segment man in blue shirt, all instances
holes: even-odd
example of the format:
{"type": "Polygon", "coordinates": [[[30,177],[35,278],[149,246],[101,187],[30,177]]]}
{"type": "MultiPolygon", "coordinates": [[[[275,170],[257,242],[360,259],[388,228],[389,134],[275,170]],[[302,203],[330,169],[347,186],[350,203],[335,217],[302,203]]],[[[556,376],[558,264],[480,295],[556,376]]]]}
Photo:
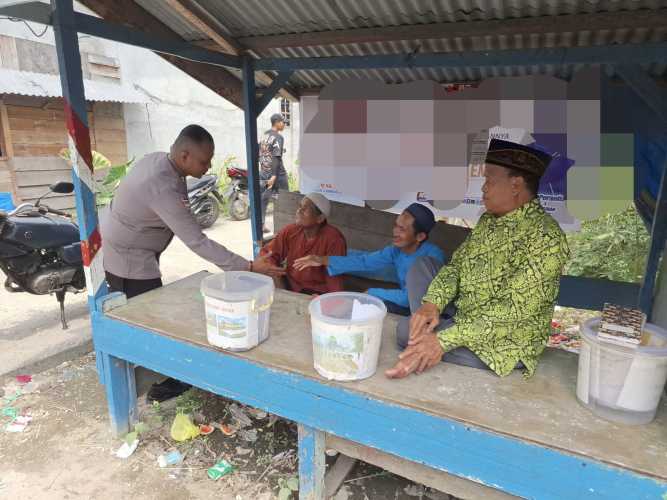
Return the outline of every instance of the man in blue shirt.
{"type": "Polygon", "coordinates": [[[329,275],[333,276],[353,272],[367,272],[380,271],[389,266],[393,266],[398,277],[400,289],[370,288],[367,293],[383,300],[389,312],[409,317],[413,305],[418,309],[421,304],[421,297],[410,297],[407,281],[408,271],[418,257],[428,258],[439,268],[444,264],[445,256],[442,250],[436,245],[426,241],[431,230],[435,225],[435,219],[432,211],[425,206],[415,202],[404,210],[396,219],[393,230],[393,244],[378,251],[342,256],[319,256],[311,255],[295,260],[294,267],[298,270],[316,266],[326,266],[329,275]]]}

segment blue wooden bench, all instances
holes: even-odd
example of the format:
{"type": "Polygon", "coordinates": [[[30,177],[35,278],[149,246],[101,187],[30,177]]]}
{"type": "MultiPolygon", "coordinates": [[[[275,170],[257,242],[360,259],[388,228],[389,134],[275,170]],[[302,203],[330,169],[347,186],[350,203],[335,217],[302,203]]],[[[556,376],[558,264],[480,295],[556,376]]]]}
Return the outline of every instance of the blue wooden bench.
{"type": "Polygon", "coordinates": [[[394,336],[396,316],[389,315],[385,321],[378,373],[368,380],[349,383],[328,382],[317,375],[313,367],[309,317],[307,313],[308,296],[277,290],[271,317],[271,338],[260,346],[245,353],[221,352],[206,342],[204,307],[199,288],[204,272],[126,301],[116,293],[100,300],[100,312],[93,312],[93,335],[101,380],[105,384],[113,428],[118,435],[127,432],[136,414],[135,364],[192,384],[203,389],[293,420],[299,424],[299,450],[300,498],[324,499],[325,448],[331,448],[462,498],[513,498],[568,499],[583,498],[658,499],[667,492],[667,409],[664,402],[654,423],[638,428],[621,426],[598,419],[575,401],[577,358],[574,354],[548,349],[535,376],[526,382],[518,372],[502,379],[484,371],[444,364],[424,374],[392,382],[381,373],[393,364],[398,353],[394,336]]]}

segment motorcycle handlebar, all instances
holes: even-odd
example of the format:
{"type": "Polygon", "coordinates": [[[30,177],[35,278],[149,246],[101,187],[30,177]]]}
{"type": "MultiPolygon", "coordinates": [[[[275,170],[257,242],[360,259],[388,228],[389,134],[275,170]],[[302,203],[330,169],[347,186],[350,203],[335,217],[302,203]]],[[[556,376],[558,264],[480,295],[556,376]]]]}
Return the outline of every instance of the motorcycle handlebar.
{"type": "Polygon", "coordinates": [[[55,209],[49,207],[47,208],[48,212],[58,215],[66,217],[71,217],[71,215],[67,212],[55,209]]]}

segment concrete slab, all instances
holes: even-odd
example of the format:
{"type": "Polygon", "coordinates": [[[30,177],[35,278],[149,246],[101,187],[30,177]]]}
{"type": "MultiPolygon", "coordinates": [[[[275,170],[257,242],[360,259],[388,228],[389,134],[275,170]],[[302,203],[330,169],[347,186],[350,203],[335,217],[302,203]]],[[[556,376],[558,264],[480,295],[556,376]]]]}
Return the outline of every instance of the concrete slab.
{"type": "MultiPolygon", "coordinates": [[[[24,293],[12,294],[0,287],[0,376],[21,372],[34,373],[56,366],[64,361],[81,355],[92,350],[92,344],[86,294],[68,295],[66,301],[66,311],[70,330],[61,330],[59,307],[54,296],[36,296],[24,293]]],[[[176,237],[161,259],[164,283],[169,283],[201,270],[217,272],[217,268],[193,253],[176,237]]],[[[252,253],[250,222],[221,219],[206,233],[212,238],[249,259],[252,253]]]]}

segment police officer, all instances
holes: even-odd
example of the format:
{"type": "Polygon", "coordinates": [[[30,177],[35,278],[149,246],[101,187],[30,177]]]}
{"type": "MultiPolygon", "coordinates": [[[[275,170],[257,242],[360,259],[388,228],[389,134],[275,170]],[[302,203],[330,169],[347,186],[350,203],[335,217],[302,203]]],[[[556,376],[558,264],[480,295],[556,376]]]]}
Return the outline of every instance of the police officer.
{"type": "MultiPolygon", "coordinates": [[[[159,264],[159,256],[167,247],[175,235],[196,254],[225,270],[246,270],[276,276],[284,275],[285,271],[275,265],[265,256],[249,261],[225,248],[205,235],[191,213],[188,201],[186,182],[186,176],[200,178],[209,170],[214,152],[214,141],[209,132],[197,125],[189,125],[182,130],[172,146],[169,153],[159,152],[148,154],[140,160],[120,183],[109,210],[101,214],[100,225],[104,247],[103,265],[110,291],[124,292],[129,298],[162,286],[159,264]]],[[[164,401],[185,392],[190,386],[172,378],[152,386],[148,393],[148,401],[164,401]]],[[[137,381],[157,378],[137,369],[137,381]]]]}
{"type": "Polygon", "coordinates": [[[159,256],[167,247],[175,235],[196,254],[225,270],[245,270],[271,275],[280,275],[283,271],[264,257],[249,261],[227,249],[204,234],[189,209],[186,182],[186,176],[200,178],[209,170],[214,152],[214,142],[212,137],[202,126],[190,125],[182,130],[168,153],[160,152],[148,154],[137,163],[119,185],[110,208],[101,219],[101,229],[104,246],[104,267],[110,290],[124,292],[129,298],[162,285],[159,264],[159,256]]]}

